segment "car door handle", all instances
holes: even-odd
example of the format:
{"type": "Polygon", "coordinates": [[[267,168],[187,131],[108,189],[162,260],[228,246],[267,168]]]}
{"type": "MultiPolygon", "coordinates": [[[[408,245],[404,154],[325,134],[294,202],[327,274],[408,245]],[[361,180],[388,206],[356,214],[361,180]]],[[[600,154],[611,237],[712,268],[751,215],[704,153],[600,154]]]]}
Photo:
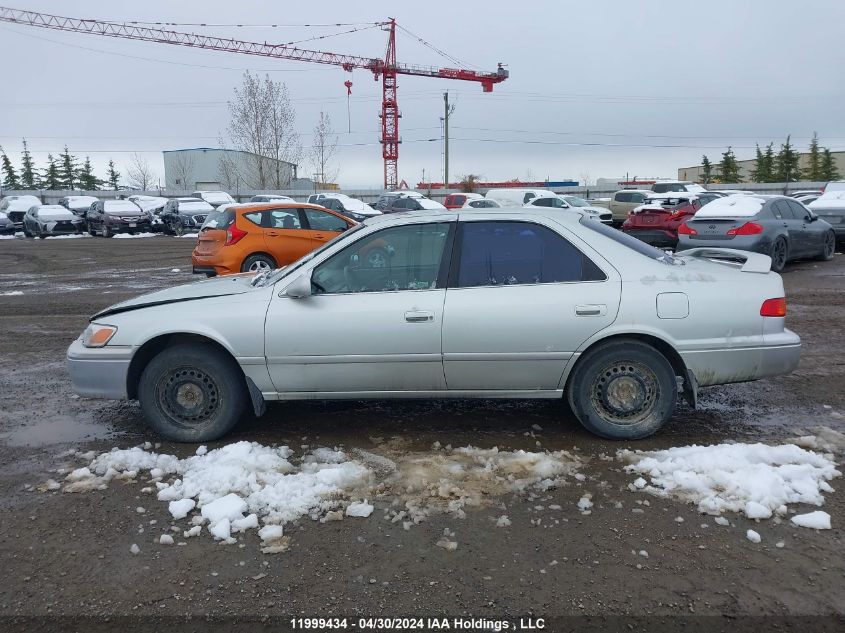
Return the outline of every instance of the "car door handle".
{"type": "Polygon", "coordinates": [[[409,311],[405,313],[405,320],[412,323],[434,321],[434,313],[427,311],[409,311]]]}
{"type": "Polygon", "coordinates": [[[321,234],[315,234],[313,237],[316,239],[321,239],[319,240],[325,239],[325,235],[321,234]]]}
{"type": "Polygon", "coordinates": [[[607,311],[606,304],[582,304],[575,306],[575,312],[577,316],[603,316],[607,311]]]}

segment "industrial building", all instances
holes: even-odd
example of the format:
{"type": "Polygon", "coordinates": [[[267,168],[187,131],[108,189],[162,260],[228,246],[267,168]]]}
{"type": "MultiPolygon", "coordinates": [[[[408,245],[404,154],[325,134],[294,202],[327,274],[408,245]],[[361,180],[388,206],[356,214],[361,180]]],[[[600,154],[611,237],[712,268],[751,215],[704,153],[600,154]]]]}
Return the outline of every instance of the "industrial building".
{"type": "MultiPolygon", "coordinates": [[[[679,180],[696,182],[700,182],[703,178],[701,164],[689,167],[679,168],[677,172],[679,180]]],[[[756,169],[756,159],[748,160],[737,160],[742,181],[747,182],[752,179],[751,173],[756,169]]],[[[838,170],[840,174],[845,174],[845,151],[835,151],[831,153],[838,170]]],[[[712,162],[712,172],[711,177],[716,177],[718,170],[718,164],[721,159],[721,155],[710,158],[712,162]]],[[[809,153],[803,151],[800,155],[800,165],[802,169],[806,169],[809,165],[809,153]]]]}
{"type": "MultiPolygon", "coordinates": [[[[215,148],[189,148],[164,151],[165,188],[169,190],[223,190],[234,192],[242,189],[251,190],[272,190],[298,188],[297,168],[296,164],[238,150],[215,148]]],[[[301,187],[308,188],[310,181],[301,187]]]]}

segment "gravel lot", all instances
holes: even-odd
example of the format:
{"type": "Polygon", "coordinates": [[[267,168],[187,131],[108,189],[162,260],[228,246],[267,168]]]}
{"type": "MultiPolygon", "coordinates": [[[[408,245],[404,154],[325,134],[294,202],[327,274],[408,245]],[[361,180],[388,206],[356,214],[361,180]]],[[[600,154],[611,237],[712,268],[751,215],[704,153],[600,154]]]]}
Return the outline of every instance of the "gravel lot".
{"type": "MultiPolygon", "coordinates": [[[[167,548],[153,541],[172,520],[165,505],[140,491],[144,483],[113,483],[108,489],[83,494],[43,493],[35,489],[62,467],[84,465],[81,460],[57,456],[69,449],[105,451],[159,440],[146,430],[136,404],[79,400],[72,395],[64,366],[64,351],[97,309],[153,289],[189,282],[192,239],[159,237],[144,239],[0,240],[0,528],[0,555],[5,577],[0,586],[0,616],[59,615],[88,616],[217,614],[221,616],[462,614],[487,617],[523,614],[546,616],[677,615],[779,616],[845,615],[845,498],[835,480],[824,509],[832,516],[833,530],[817,531],[730,515],[732,525],[720,528],[690,505],[627,491],[632,478],[618,461],[599,459],[626,446],[595,438],[561,415],[560,404],[548,402],[430,401],[273,404],[263,419],[243,423],[227,441],[372,449],[388,441],[407,450],[427,451],[432,444],[537,450],[568,450],[586,460],[585,479],[538,495],[503,495],[494,506],[468,510],[466,518],[438,515],[409,530],[383,519],[383,504],[369,517],[321,524],[306,518],[293,525],[290,550],[278,555],[262,555],[254,533],[233,546],[218,546],[208,536],[167,548]],[[455,552],[434,546],[447,527],[459,545],[455,552]],[[582,514],[575,505],[585,492],[592,493],[592,514],[582,514]],[[513,525],[497,529],[494,519],[506,512],[513,525]],[[744,538],[749,527],[763,535],[758,545],[744,538]],[[129,553],[133,542],[142,548],[136,557],[129,553]]],[[[803,337],[804,350],[799,370],[787,377],[704,390],[697,412],[681,406],[664,432],[628,447],[647,449],[731,440],[772,442],[821,425],[845,432],[845,256],[830,261],[792,264],[784,274],[789,304],[788,325],[803,337]]],[[[189,456],[197,447],[164,443],[158,452],[189,456]]]]}

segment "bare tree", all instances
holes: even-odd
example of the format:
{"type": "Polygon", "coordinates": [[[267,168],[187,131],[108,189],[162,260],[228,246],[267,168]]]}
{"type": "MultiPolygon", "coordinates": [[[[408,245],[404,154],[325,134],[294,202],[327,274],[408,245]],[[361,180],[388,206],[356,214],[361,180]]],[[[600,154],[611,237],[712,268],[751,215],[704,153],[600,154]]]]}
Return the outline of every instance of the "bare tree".
{"type": "Polygon", "coordinates": [[[301,146],[298,135],[294,130],[295,112],[290,102],[287,89],[283,83],[273,81],[267,76],[262,80],[256,75],[245,72],[242,87],[235,89],[234,99],[228,103],[230,115],[229,136],[235,148],[253,154],[255,158],[255,178],[244,178],[245,183],[257,189],[281,188],[289,184],[292,170],[280,161],[295,163],[301,158],[301,146]]]}
{"type": "Polygon", "coordinates": [[[181,185],[179,188],[184,189],[190,189],[194,186],[192,185],[195,163],[193,155],[187,152],[179,152],[171,164],[171,170],[176,184],[181,185]]]}
{"type": "Polygon", "coordinates": [[[338,137],[333,131],[330,116],[321,110],[319,120],[314,129],[314,140],[309,152],[309,160],[314,171],[318,175],[322,183],[335,182],[339,172],[339,168],[332,168],[330,164],[337,151],[338,137]]]}
{"type": "Polygon", "coordinates": [[[138,153],[134,153],[127,168],[127,173],[129,180],[129,185],[132,189],[144,191],[149,190],[153,184],[156,176],[148,161],[138,153]]]}

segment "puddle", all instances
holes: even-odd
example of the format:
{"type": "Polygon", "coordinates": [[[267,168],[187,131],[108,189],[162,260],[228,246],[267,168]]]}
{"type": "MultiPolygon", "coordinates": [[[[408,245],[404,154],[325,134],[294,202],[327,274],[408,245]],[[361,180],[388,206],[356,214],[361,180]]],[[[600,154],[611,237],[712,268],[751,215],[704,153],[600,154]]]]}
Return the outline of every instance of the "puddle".
{"type": "Polygon", "coordinates": [[[113,437],[116,433],[106,426],[67,415],[56,415],[48,419],[32,424],[23,425],[1,434],[0,440],[10,447],[36,447],[88,441],[113,437]]]}

